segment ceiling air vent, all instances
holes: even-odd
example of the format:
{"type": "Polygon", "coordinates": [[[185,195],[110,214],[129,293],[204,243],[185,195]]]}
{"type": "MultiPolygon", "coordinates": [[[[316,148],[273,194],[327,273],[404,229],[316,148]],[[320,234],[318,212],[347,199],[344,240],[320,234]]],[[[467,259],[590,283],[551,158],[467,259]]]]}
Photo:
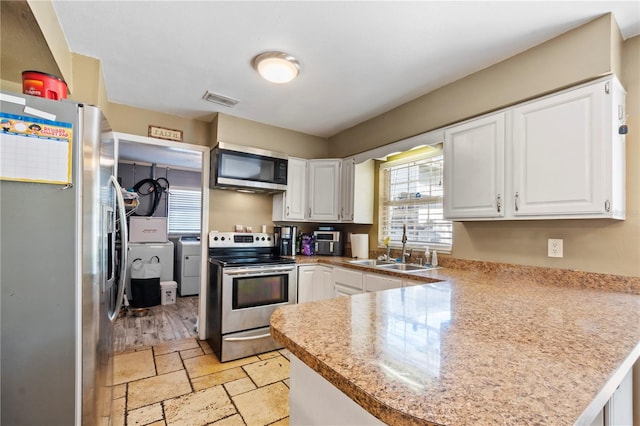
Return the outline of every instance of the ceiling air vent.
{"type": "Polygon", "coordinates": [[[222,105],[231,108],[235,106],[239,101],[239,100],[228,97],[218,94],[206,91],[203,97],[204,100],[222,105]]]}

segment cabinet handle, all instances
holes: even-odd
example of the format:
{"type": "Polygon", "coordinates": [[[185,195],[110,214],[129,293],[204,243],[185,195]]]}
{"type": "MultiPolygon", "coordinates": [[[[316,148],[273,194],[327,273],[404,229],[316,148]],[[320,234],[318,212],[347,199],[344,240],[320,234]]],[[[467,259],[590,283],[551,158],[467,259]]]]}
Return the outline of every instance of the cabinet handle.
{"type": "Polygon", "coordinates": [[[610,212],[611,208],[611,204],[609,200],[606,200],[605,203],[605,210],[606,212],[610,212]]]}
{"type": "Polygon", "coordinates": [[[497,196],[496,204],[497,208],[497,212],[500,213],[501,211],[501,197],[499,193],[497,196]]]}
{"type": "Polygon", "coordinates": [[[286,211],[286,216],[288,217],[290,214],[290,206],[287,206],[286,211]]]}
{"type": "Polygon", "coordinates": [[[311,217],[311,208],[309,208],[308,211],[308,217],[311,217]]]}
{"type": "Polygon", "coordinates": [[[515,211],[518,211],[519,209],[519,194],[517,191],[515,194],[515,211]]]}

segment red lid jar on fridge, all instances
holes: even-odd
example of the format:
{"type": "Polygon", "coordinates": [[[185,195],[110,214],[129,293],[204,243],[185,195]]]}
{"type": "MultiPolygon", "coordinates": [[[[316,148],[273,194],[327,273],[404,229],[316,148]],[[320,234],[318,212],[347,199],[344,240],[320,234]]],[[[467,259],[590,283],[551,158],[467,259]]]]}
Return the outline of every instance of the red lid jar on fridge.
{"type": "Polygon", "coordinates": [[[23,71],[22,73],[23,93],[28,95],[37,96],[49,99],[58,100],[67,98],[67,85],[65,81],[56,76],[38,71],[23,71]]]}

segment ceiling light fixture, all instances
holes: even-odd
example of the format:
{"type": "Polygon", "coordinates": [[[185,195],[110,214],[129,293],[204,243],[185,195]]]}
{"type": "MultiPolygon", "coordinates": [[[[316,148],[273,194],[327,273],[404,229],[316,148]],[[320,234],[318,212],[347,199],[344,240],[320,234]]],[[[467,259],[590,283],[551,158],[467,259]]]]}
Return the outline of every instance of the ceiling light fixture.
{"type": "Polygon", "coordinates": [[[287,53],[276,51],[270,51],[259,54],[254,57],[252,62],[253,66],[262,77],[267,80],[274,83],[287,83],[296,78],[300,70],[300,65],[297,59],[287,53]]]}

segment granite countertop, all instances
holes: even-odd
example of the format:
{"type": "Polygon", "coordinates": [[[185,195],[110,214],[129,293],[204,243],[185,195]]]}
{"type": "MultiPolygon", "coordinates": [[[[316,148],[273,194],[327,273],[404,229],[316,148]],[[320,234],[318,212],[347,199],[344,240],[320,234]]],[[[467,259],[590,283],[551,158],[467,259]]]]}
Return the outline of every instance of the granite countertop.
{"type": "MultiPolygon", "coordinates": [[[[640,295],[624,292],[585,288],[549,285],[544,274],[532,276],[506,268],[489,271],[472,271],[444,268],[414,278],[440,282],[282,307],[271,318],[272,336],[296,356],[373,415],[389,424],[431,424],[452,425],[475,424],[536,424],[559,425],[587,422],[593,419],[640,355],[640,295]]],[[[320,259],[320,263],[346,266],[346,259],[320,259]]],[[[318,259],[300,259],[299,263],[318,262],[318,259]]]]}

